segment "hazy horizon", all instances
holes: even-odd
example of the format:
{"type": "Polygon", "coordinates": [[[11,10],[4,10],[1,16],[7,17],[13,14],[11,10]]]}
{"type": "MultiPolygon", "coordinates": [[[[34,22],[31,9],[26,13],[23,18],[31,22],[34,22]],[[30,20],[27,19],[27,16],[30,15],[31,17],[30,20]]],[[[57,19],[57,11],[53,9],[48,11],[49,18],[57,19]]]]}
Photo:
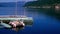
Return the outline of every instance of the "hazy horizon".
{"type": "MultiPolygon", "coordinates": [[[[16,0],[0,0],[0,2],[16,2],[16,0]]],[[[17,0],[19,3],[19,1],[24,2],[22,1],[26,2],[33,1],[37,1],[35,0],[17,0]]]]}

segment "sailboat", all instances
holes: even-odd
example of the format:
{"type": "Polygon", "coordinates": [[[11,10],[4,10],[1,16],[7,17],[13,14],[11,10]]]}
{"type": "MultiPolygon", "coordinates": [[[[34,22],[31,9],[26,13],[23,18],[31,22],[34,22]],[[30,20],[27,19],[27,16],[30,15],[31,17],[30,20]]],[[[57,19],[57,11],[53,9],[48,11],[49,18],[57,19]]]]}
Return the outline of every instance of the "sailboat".
{"type": "MultiPolygon", "coordinates": [[[[15,10],[16,15],[1,15],[0,18],[0,25],[4,26],[6,28],[11,28],[13,27],[9,24],[12,20],[14,22],[11,22],[15,24],[14,21],[17,21],[17,20],[24,23],[26,25],[32,25],[33,21],[33,18],[32,17],[28,17],[25,15],[17,15],[17,0],[16,1],[16,12],[15,10]]],[[[17,23],[18,22],[16,22],[16,23],[17,23]]]]}

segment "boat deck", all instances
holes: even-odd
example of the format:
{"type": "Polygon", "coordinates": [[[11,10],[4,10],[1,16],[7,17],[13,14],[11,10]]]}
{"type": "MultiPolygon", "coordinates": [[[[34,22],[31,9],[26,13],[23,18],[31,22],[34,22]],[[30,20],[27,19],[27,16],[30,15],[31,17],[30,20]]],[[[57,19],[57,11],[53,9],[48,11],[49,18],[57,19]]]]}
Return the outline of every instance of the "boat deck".
{"type": "Polygon", "coordinates": [[[23,22],[27,25],[32,25],[33,23],[33,18],[32,17],[28,17],[21,15],[13,16],[15,15],[8,16],[10,15],[2,15],[4,16],[0,16],[0,22],[2,19],[3,22],[8,24],[9,22],[13,20],[13,21],[16,20],[23,20],[23,22]]]}

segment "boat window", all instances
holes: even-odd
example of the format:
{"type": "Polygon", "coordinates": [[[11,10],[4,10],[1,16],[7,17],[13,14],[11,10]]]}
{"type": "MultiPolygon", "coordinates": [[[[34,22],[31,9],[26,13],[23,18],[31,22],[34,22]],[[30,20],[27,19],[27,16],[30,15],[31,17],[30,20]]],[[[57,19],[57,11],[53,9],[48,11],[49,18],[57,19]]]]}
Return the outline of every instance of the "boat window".
{"type": "Polygon", "coordinates": [[[7,23],[7,24],[11,21],[9,20],[3,20],[2,19],[3,23],[7,23]]]}

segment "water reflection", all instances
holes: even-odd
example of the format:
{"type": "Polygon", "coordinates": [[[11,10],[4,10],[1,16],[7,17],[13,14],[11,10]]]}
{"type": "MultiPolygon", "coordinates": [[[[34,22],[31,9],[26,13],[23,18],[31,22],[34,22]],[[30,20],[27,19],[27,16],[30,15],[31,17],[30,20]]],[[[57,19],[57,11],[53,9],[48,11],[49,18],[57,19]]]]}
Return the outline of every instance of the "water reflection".
{"type": "Polygon", "coordinates": [[[20,30],[23,30],[24,28],[25,27],[21,27],[19,28],[12,28],[12,30],[16,31],[16,32],[20,30]]]}

